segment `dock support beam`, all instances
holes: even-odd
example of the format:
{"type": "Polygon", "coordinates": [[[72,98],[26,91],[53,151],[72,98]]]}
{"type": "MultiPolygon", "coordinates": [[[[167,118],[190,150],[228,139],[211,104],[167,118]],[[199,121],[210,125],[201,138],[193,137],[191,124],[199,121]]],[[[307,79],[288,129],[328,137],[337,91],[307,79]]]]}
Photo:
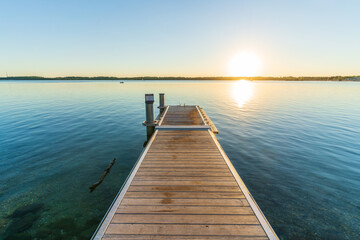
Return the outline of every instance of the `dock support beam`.
{"type": "Polygon", "coordinates": [[[165,99],[164,95],[165,95],[164,93],[160,93],[159,95],[160,103],[159,107],[160,111],[160,115],[161,114],[164,112],[165,108],[165,99]]]}
{"type": "Polygon", "coordinates": [[[147,130],[147,138],[150,139],[155,130],[154,111],[153,105],[154,103],[154,95],[152,94],[145,94],[145,102],[146,116],[146,120],[143,124],[146,126],[147,130]]]}

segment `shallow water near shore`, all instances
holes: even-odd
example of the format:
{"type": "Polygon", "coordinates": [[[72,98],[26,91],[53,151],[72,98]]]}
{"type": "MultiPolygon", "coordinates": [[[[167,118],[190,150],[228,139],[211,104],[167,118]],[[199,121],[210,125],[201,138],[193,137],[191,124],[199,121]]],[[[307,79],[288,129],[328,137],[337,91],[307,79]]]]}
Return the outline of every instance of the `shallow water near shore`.
{"type": "Polygon", "coordinates": [[[141,124],[145,117],[144,106],[144,93],[154,93],[158,105],[158,93],[164,92],[166,104],[196,104],[202,106],[220,131],[218,138],[222,146],[263,212],[281,239],[360,239],[360,83],[350,82],[214,81],[125,81],[124,85],[116,81],[0,81],[0,239],[89,239],[92,235],[132,168],[142,150],[146,131],[141,124]],[[117,161],[101,185],[93,192],[89,193],[89,187],[99,179],[103,172],[115,156],[117,161]]]}

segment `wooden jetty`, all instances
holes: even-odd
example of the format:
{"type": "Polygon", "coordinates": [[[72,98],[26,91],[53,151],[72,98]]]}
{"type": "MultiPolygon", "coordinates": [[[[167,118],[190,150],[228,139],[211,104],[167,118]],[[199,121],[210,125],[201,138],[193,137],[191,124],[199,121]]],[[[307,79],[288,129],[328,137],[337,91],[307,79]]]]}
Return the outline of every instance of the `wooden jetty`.
{"type": "Polygon", "coordinates": [[[217,130],[205,112],[197,106],[166,106],[155,128],[154,132],[128,178],[93,236],[93,239],[202,239],[278,239],[275,233],[248,190],[223,150],[214,134],[217,130]]]}

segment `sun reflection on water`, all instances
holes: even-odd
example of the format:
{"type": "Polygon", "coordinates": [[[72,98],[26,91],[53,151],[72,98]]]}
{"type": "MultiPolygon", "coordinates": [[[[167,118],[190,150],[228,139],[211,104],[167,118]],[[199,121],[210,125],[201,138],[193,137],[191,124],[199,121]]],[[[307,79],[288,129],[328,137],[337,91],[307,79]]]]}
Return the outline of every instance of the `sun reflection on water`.
{"type": "Polygon", "coordinates": [[[245,80],[241,80],[236,82],[235,82],[232,87],[232,95],[233,99],[237,102],[239,108],[241,108],[253,97],[254,93],[254,83],[250,81],[245,80]]]}

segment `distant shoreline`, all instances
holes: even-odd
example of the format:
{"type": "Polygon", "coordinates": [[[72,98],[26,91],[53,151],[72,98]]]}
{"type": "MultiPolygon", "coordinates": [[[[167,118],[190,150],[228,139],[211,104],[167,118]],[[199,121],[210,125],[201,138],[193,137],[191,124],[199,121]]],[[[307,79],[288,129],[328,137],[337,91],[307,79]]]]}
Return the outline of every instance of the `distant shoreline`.
{"type": "Polygon", "coordinates": [[[12,77],[0,77],[0,81],[3,80],[120,80],[118,81],[125,80],[251,80],[249,81],[255,80],[270,81],[274,80],[279,81],[353,81],[360,82],[360,76],[340,76],[318,77],[258,77],[150,77],[152,76],[144,77],[106,77],[102,76],[96,77],[78,77],[74,76],[62,77],[51,77],[29,76],[16,76],[12,77]]]}

